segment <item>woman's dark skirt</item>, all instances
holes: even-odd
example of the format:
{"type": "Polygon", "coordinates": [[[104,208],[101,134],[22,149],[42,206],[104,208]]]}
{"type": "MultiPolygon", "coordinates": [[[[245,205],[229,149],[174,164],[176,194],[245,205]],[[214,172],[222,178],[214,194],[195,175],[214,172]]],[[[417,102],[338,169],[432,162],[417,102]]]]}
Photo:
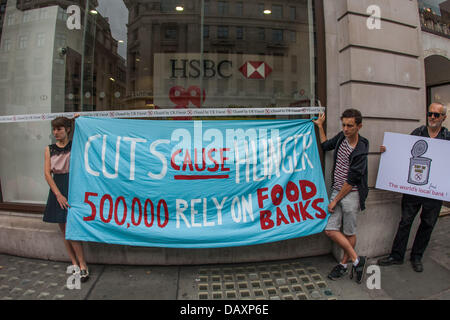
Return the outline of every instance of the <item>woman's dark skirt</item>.
{"type": "MultiPolygon", "coordinates": [[[[66,223],[67,217],[67,210],[61,208],[53,192],[50,189],[46,207],[44,213],[43,221],[51,223],[66,223]]],[[[68,198],[69,173],[64,174],[54,174],[53,178],[58,188],[63,195],[68,198]]]]}

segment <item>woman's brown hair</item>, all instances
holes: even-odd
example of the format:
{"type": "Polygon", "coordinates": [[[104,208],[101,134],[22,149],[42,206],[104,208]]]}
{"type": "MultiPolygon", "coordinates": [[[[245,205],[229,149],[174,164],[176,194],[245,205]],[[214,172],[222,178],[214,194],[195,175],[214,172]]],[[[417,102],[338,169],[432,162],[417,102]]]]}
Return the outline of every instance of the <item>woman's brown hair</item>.
{"type": "Polygon", "coordinates": [[[68,133],[70,133],[72,132],[73,120],[66,117],[58,117],[51,121],[51,123],[52,129],[62,127],[64,127],[68,133]]]}

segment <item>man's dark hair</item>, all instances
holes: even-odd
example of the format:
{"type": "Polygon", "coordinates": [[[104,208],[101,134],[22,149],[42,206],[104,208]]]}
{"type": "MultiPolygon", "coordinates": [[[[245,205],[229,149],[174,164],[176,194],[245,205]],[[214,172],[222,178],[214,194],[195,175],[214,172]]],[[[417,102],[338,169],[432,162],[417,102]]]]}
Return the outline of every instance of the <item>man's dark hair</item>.
{"type": "Polygon", "coordinates": [[[362,123],[362,115],[360,111],[356,109],[347,109],[342,113],[341,120],[344,118],[353,118],[355,119],[355,123],[358,125],[362,123]]]}

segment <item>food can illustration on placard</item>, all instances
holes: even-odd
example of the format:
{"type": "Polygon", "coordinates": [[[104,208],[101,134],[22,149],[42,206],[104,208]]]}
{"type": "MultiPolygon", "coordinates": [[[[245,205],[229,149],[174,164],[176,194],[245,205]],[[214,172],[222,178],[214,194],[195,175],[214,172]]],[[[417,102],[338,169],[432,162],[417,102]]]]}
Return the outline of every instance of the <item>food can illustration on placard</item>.
{"type": "Polygon", "coordinates": [[[408,183],[418,185],[424,185],[428,184],[429,177],[431,164],[432,159],[427,158],[421,156],[427,152],[428,146],[427,142],[424,140],[418,140],[413,146],[411,151],[412,157],[410,160],[409,172],[408,179],[408,183]]]}

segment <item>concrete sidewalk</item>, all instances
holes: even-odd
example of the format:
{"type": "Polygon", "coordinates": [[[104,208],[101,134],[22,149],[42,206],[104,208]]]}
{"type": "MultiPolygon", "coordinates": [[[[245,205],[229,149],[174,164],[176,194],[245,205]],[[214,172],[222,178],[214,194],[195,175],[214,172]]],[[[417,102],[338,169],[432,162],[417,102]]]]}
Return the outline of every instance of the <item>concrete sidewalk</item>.
{"type": "MultiPolygon", "coordinates": [[[[67,280],[70,275],[66,273],[67,263],[30,259],[0,254],[0,299],[13,300],[101,300],[128,299],[189,300],[242,299],[261,300],[368,300],[395,299],[450,299],[450,215],[439,218],[424,259],[424,273],[417,273],[413,271],[408,260],[404,264],[388,267],[380,267],[380,289],[369,289],[365,280],[361,285],[347,278],[332,282],[326,277],[336,262],[331,255],[282,261],[225,265],[177,266],[144,266],[90,265],[91,278],[85,283],[81,283],[81,289],[68,289],[67,280]]],[[[369,265],[375,265],[378,257],[369,258],[369,265]]],[[[366,279],[372,280],[375,274],[367,272],[366,279]]]]}

